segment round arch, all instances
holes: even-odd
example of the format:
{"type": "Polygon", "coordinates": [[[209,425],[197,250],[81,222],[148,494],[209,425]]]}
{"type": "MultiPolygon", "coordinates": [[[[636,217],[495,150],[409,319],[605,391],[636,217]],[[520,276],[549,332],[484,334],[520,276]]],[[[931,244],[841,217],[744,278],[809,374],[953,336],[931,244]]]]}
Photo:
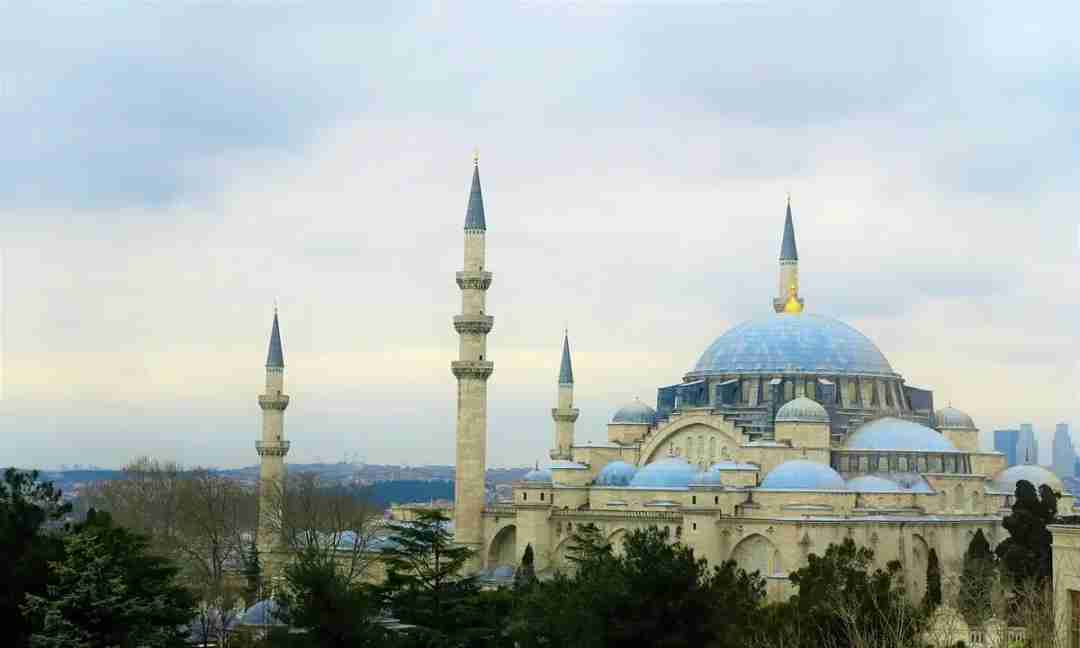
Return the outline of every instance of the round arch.
{"type": "Polygon", "coordinates": [[[487,563],[489,569],[504,566],[516,567],[518,563],[518,558],[516,542],[516,525],[510,524],[500,529],[493,538],[489,546],[487,563]]]}
{"type": "Polygon", "coordinates": [[[741,540],[732,551],[731,557],[739,567],[748,572],[758,571],[762,576],[769,576],[773,574],[784,572],[780,553],[772,542],[767,538],[759,534],[753,534],[741,540]]]}

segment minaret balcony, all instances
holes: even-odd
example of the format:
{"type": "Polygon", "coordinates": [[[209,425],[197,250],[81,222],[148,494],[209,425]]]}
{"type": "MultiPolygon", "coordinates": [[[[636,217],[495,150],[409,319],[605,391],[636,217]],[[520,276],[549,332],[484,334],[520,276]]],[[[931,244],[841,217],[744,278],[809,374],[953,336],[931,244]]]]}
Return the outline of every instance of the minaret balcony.
{"type": "Polygon", "coordinates": [[[456,273],[456,279],[458,286],[462,289],[472,289],[487,290],[490,286],[492,279],[492,273],[485,271],[464,271],[456,273]]]}
{"type": "Polygon", "coordinates": [[[289,396],[282,394],[258,395],[258,403],[262,410],[276,410],[283,411],[288,407],[289,401],[289,396]]]}
{"type": "Polygon", "coordinates": [[[557,422],[574,422],[579,418],[580,410],[576,408],[564,409],[556,408],[552,408],[551,413],[553,420],[557,422]]]}
{"type": "Polygon", "coordinates": [[[451,362],[451,368],[454,375],[458,378],[467,378],[486,379],[493,373],[494,363],[490,361],[476,361],[460,360],[451,362]]]}
{"type": "Polygon", "coordinates": [[[284,457],[288,452],[290,448],[290,442],[286,441],[268,442],[256,441],[255,445],[257,453],[260,457],[273,456],[277,456],[284,457]]]}
{"type": "Polygon", "coordinates": [[[487,334],[493,327],[494,316],[480,315],[459,315],[453,317],[454,327],[459,334],[464,334],[468,333],[475,334],[487,334]]]}

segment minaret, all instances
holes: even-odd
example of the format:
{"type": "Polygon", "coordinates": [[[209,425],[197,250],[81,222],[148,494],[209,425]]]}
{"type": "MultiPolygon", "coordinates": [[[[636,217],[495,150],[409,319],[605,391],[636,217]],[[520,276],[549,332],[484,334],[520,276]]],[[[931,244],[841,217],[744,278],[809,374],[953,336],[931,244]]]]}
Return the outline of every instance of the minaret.
{"type": "Polygon", "coordinates": [[[487,359],[486,338],[493,325],[493,317],[485,314],[485,296],[493,277],[485,268],[485,240],[486,226],[478,167],[478,158],[474,156],[474,169],[464,228],[464,270],[455,275],[462,294],[462,314],[454,317],[454,327],[460,336],[459,358],[451,367],[458,383],[456,441],[455,499],[455,541],[478,550],[482,547],[482,514],[486,501],[485,481],[487,416],[487,381],[493,370],[493,362],[487,359]]]}
{"type": "Polygon", "coordinates": [[[259,484],[259,525],[257,531],[257,545],[260,552],[268,552],[278,548],[281,540],[279,526],[274,521],[279,511],[284,487],[285,471],[284,459],[291,445],[284,439],[283,428],[284,412],[289,403],[289,397],[283,393],[284,364],[277,310],[275,306],[272,328],[266,363],[266,376],[265,393],[258,397],[258,402],[263,412],[262,436],[255,446],[261,461],[259,484]]]}
{"type": "Polygon", "coordinates": [[[571,460],[574,440],[574,425],[579,416],[579,410],[573,407],[573,376],[569,343],[568,338],[568,331],[564,334],[564,339],[558,384],[557,407],[551,410],[552,417],[555,422],[555,442],[549,456],[555,460],[571,460]]]}
{"type": "Polygon", "coordinates": [[[788,197],[785,222],[779,261],[779,283],[777,297],[773,300],[776,313],[784,313],[788,303],[793,297],[798,303],[800,312],[803,305],[803,299],[798,296],[798,257],[789,195],[788,197]]]}

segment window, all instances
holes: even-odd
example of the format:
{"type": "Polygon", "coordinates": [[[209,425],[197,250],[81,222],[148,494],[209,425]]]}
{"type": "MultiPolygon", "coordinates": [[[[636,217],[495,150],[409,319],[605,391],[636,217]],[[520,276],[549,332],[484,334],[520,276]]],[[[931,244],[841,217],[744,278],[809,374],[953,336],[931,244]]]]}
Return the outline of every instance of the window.
{"type": "Polygon", "coordinates": [[[717,501],[719,500],[718,496],[714,496],[714,504],[718,505],[719,502],[717,501]]]}
{"type": "Polygon", "coordinates": [[[696,505],[696,496],[692,496],[692,504],[696,505]]]}
{"type": "Polygon", "coordinates": [[[527,492],[523,492],[523,501],[527,501],[528,497],[528,493],[527,492]]]}
{"type": "Polygon", "coordinates": [[[692,530],[695,531],[697,530],[697,526],[695,521],[693,524],[692,522],[692,530]]]}
{"type": "Polygon", "coordinates": [[[543,501],[545,500],[545,495],[542,491],[540,494],[540,500],[543,501]]]}
{"type": "Polygon", "coordinates": [[[1070,648],[1080,648],[1080,592],[1069,589],[1070,613],[1069,626],[1070,648]]]}

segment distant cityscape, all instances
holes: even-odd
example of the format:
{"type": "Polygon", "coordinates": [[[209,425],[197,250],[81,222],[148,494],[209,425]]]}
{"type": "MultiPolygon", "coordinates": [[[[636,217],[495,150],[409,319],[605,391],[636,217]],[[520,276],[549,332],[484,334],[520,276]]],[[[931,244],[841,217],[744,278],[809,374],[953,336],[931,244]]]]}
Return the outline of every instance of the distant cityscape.
{"type": "MultiPolygon", "coordinates": [[[[1039,465],[1039,438],[1031,423],[1021,423],[1014,429],[996,429],[993,434],[994,450],[1005,454],[1008,466],[1023,465],[1039,465]]],[[[1049,469],[1065,482],[1070,491],[1076,492],[1080,486],[1080,461],[1071,437],[1070,427],[1068,423],[1057,423],[1053,437],[1049,469]]]]}

